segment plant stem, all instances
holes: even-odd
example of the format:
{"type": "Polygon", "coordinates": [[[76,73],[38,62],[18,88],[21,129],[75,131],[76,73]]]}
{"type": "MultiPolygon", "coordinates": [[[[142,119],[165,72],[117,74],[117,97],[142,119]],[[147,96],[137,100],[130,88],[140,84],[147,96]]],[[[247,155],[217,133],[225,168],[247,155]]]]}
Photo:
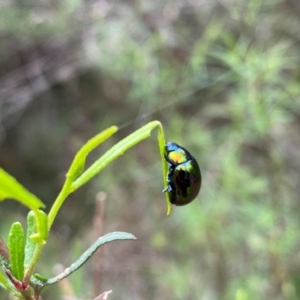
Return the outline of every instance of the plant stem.
{"type": "Polygon", "coordinates": [[[31,277],[35,267],[40,257],[42,249],[43,249],[44,244],[40,243],[38,243],[34,251],[31,261],[29,265],[29,267],[26,271],[23,281],[26,287],[29,284],[30,280],[31,277]]]}
{"type": "Polygon", "coordinates": [[[55,201],[48,215],[48,231],[50,231],[50,229],[57,214],[66,197],[69,195],[71,188],[72,183],[70,177],[69,179],[68,175],[65,183],[61,191],[55,201]]]}

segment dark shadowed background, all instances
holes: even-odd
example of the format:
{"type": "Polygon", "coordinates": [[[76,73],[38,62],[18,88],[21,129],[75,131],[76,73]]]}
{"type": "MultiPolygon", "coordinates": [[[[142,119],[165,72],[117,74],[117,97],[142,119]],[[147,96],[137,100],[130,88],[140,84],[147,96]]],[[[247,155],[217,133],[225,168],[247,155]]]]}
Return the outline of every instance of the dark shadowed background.
{"type": "MultiPolygon", "coordinates": [[[[54,223],[50,239],[44,250],[38,272],[47,277],[53,276],[55,262],[68,266],[103,232],[95,230],[96,197],[99,192],[105,192],[104,233],[119,230],[131,232],[139,238],[136,242],[118,242],[104,246],[102,253],[70,278],[73,291],[79,299],[92,299],[95,292],[114,290],[108,300],[199,300],[300,299],[299,187],[300,157],[300,2],[296,0],[185,0],[164,1],[52,0],[5,0],[0,3],[0,165],[46,203],[48,212],[64,181],[64,176],[77,150],[93,135],[112,125],[120,126],[119,132],[91,154],[88,165],[115,143],[151,120],[160,120],[163,124],[167,140],[176,142],[188,149],[197,158],[203,174],[203,185],[197,200],[185,207],[175,207],[171,215],[167,218],[156,132],[112,163],[99,175],[67,199],[54,223]],[[95,279],[95,268],[100,268],[95,279]]],[[[0,235],[6,240],[11,223],[20,219],[24,224],[27,210],[15,201],[3,201],[0,210],[0,235]]],[[[45,289],[44,300],[64,299],[61,286],[56,285],[45,289]]],[[[8,296],[0,290],[1,299],[7,300],[8,296]]]]}

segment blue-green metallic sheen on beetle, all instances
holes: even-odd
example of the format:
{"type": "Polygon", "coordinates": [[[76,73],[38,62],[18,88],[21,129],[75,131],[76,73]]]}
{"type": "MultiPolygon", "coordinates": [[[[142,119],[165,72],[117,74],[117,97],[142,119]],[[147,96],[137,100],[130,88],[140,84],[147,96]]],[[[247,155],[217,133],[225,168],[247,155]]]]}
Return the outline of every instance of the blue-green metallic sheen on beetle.
{"type": "Polygon", "coordinates": [[[187,204],[191,202],[195,199],[199,192],[201,185],[201,181],[202,181],[200,169],[198,163],[195,158],[191,155],[189,151],[184,148],[173,142],[168,142],[165,146],[165,158],[168,164],[168,171],[167,178],[168,186],[162,192],[169,192],[170,200],[171,204],[178,206],[182,206],[187,204]]]}

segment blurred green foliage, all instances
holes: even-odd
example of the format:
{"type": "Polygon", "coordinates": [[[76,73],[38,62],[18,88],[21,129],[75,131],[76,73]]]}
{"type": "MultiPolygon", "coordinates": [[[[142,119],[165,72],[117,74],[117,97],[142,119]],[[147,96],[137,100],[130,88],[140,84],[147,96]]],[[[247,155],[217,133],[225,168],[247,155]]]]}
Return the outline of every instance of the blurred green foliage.
{"type": "MultiPolygon", "coordinates": [[[[101,148],[101,152],[133,130],[153,119],[162,120],[168,139],[186,147],[198,160],[203,173],[203,184],[198,200],[186,207],[174,209],[170,217],[165,219],[165,199],[161,192],[161,168],[155,138],[138,145],[117,161],[87,187],[80,190],[67,200],[54,226],[55,232],[46,248],[40,274],[50,277],[52,264],[57,258],[66,265],[71,262],[73,239],[83,236],[82,246],[85,250],[93,239],[89,234],[94,207],[94,196],[99,190],[107,192],[104,232],[119,230],[131,232],[138,237],[138,243],[105,248],[102,254],[100,291],[113,289],[109,299],[181,299],[239,300],[260,299],[300,299],[299,219],[298,212],[300,159],[299,118],[300,111],[299,30],[300,3],[296,0],[251,0],[105,1],[28,1],[25,6],[9,0],[0,5],[0,99],[1,129],[0,165],[49,205],[59,190],[74,153],[91,136],[112,124],[125,125],[118,135],[101,148]]],[[[25,213],[18,205],[4,203],[0,211],[1,237],[12,219],[17,219],[16,212],[25,213]]],[[[84,270],[82,285],[78,296],[92,296],[92,264],[84,270]]],[[[47,289],[45,299],[57,299],[58,290],[47,289]]]]}

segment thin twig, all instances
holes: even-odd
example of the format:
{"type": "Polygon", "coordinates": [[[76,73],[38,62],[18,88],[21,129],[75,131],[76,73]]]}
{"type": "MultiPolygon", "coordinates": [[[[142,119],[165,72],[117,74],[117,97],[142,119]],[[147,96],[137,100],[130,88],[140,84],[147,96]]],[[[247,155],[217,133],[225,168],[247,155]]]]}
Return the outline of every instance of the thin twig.
{"type": "MultiPolygon", "coordinates": [[[[96,196],[96,206],[94,218],[93,227],[94,235],[95,237],[102,236],[104,231],[104,215],[106,195],[104,192],[99,192],[96,196]]],[[[93,258],[93,295],[95,296],[100,294],[101,288],[100,281],[101,283],[101,265],[102,249],[100,248],[95,254],[93,258]]]]}

